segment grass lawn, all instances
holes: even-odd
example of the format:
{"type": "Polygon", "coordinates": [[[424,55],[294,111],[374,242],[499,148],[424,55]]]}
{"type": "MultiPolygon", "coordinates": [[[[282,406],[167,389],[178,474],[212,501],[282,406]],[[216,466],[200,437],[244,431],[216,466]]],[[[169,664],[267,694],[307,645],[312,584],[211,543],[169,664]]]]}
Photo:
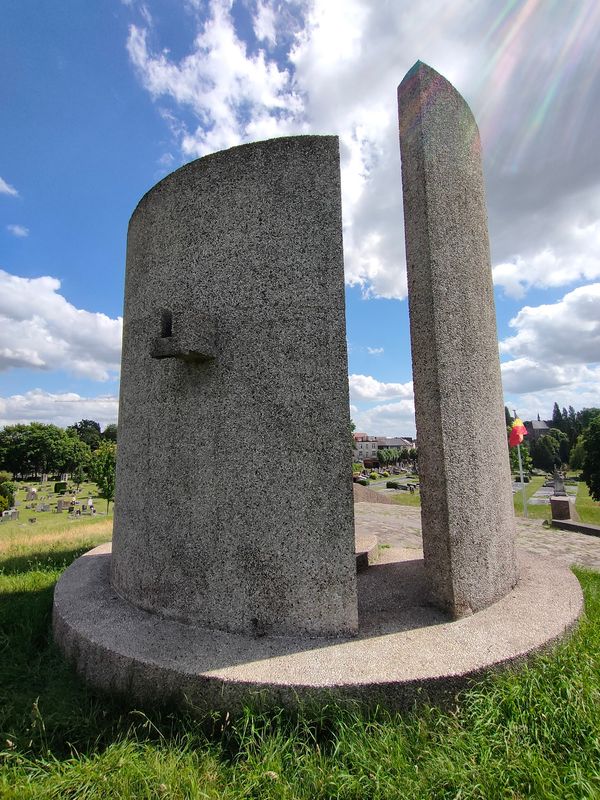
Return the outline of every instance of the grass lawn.
{"type": "MultiPolygon", "coordinates": [[[[532,505],[528,504],[527,509],[528,517],[534,519],[551,519],[551,508],[549,503],[542,505],[532,505]]],[[[533,475],[530,480],[530,482],[525,484],[525,488],[526,498],[529,499],[538,489],[542,487],[547,478],[533,475]]],[[[513,496],[513,500],[516,516],[524,516],[523,511],[523,500],[522,491],[520,488],[513,496]]]]}
{"type": "Polygon", "coordinates": [[[396,798],[579,798],[600,796],[600,573],[578,572],[586,597],[586,617],[571,639],[551,654],[537,657],[528,667],[491,678],[462,694],[456,705],[446,711],[425,707],[405,715],[342,709],[332,706],[293,713],[277,710],[269,714],[255,714],[250,710],[238,718],[210,715],[198,720],[180,714],[138,709],[96,696],[78,682],[54,648],[49,633],[53,586],[63,568],[101,536],[100,525],[67,528],[67,538],[44,545],[25,528],[7,551],[0,554],[0,791],[2,799],[55,798],[243,798],[392,800],[396,798]]]}
{"type": "Polygon", "coordinates": [[[578,483],[578,490],[576,500],[576,508],[582,522],[598,525],[600,525],[600,503],[593,500],[590,496],[588,486],[583,480],[578,483]]]}
{"type": "Polygon", "coordinates": [[[411,493],[408,491],[399,491],[399,492],[390,496],[394,503],[405,506],[420,507],[420,495],[418,491],[411,493]]]}
{"type": "MultiPolygon", "coordinates": [[[[48,546],[58,543],[66,546],[69,541],[80,543],[82,539],[82,531],[93,527],[94,535],[90,537],[95,541],[105,541],[111,537],[113,509],[112,503],[106,515],[106,501],[100,498],[95,484],[87,482],[81,485],[81,490],[77,495],[82,507],[91,495],[98,513],[93,516],[87,512],[78,517],[70,517],[66,511],[58,513],[54,510],[59,496],[53,493],[54,482],[42,485],[21,482],[15,498],[19,504],[19,519],[2,522],[0,526],[0,554],[21,549],[25,551],[38,546],[42,551],[48,546]],[[34,501],[34,509],[27,509],[26,495],[23,486],[37,486],[40,500],[34,501]],[[47,512],[36,512],[37,503],[48,503],[52,510],[47,512]],[[36,522],[30,523],[28,518],[35,518],[36,522]],[[48,499],[41,499],[47,495],[48,499]]],[[[69,492],[63,496],[69,499],[73,494],[69,492]]]]}
{"type": "MultiPolygon", "coordinates": [[[[398,504],[408,506],[420,506],[420,496],[418,492],[411,494],[408,492],[403,491],[393,495],[390,495],[393,501],[398,504]]],[[[549,504],[539,505],[528,505],[528,517],[534,519],[551,519],[551,510],[549,504]]],[[[526,497],[528,499],[542,486],[546,479],[543,477],[532,477],[529,483],[525,484],[526,497]]],[[[516,516],[523,516],[523,499],[521,489],[513,495],[513,500],[516,516]]]]}

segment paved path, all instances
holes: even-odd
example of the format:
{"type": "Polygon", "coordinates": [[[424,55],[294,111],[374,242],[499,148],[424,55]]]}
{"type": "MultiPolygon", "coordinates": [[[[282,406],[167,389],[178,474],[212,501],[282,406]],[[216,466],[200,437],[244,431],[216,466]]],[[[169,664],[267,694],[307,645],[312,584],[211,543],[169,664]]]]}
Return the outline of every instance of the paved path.
{"type": "MultiPolygon", "coordinates": [[[[529,520],[518,518],[516,522],[517,535],[516,540],[517,546],[529,552],[549,557],[568,565],[575,564],[600,571],[600,538],[583,534],[543,527],[543,520],[529,520]]],[[[420,509],[411,507],[386,505],[367,503],[358,503],[354,505],[357,535],[375,534],[380,544],[387,544],[394,547],[422,549],[420,509]]]]}

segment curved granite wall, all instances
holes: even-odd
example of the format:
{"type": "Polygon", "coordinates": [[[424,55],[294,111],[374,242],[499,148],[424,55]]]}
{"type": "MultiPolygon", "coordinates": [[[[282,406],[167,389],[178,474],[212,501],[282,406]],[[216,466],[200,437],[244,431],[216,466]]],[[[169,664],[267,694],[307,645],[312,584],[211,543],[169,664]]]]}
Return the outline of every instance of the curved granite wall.
{"type": "Polygon", "coordinates": [[[357,613],[345,324],[338,137],[307,136],[278,139],[241,146],[196,160],[165,178],[144,196],[131,218],[128,238],[119,429],[119,456],[111,581],[116,591],[132,603],[157,613],[212,627],[255,634],[300,633],[315,635],[353,632],[357,627],[357,613]]]}

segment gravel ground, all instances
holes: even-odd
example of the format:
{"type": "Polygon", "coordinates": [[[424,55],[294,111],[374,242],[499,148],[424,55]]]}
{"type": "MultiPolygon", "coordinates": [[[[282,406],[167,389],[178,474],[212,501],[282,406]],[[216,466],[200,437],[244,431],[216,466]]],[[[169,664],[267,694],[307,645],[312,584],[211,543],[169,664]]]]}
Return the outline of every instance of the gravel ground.
{"type": "MultiPolygon", "coordinates": [[[[516,522],[516,546],[534,554],[537,553],[554,559],[570,566],[574,564],[600,571],[600,538],[584,534],[564,531],[544,527],[542,520],[518,518],[516,522]]],[[[358,535],[375,534],[380,545],[422,550],[420,509],[412,507],[366,503],[356,503],[355,508],[356,531],[358,535]]]]}

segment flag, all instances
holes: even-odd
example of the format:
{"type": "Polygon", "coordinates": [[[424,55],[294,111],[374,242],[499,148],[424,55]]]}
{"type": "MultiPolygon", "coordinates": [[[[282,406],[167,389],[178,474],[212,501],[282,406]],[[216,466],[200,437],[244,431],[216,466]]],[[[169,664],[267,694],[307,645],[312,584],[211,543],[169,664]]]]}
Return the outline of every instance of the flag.
{"type": "Polygon", "coordinates": [[[509,446],[513,447],[521,444],[525,435],[527,435],[527,431],[522,421],[518,418],[516,418],[513,423],[510,433],[509,440],[509,446]]]}

